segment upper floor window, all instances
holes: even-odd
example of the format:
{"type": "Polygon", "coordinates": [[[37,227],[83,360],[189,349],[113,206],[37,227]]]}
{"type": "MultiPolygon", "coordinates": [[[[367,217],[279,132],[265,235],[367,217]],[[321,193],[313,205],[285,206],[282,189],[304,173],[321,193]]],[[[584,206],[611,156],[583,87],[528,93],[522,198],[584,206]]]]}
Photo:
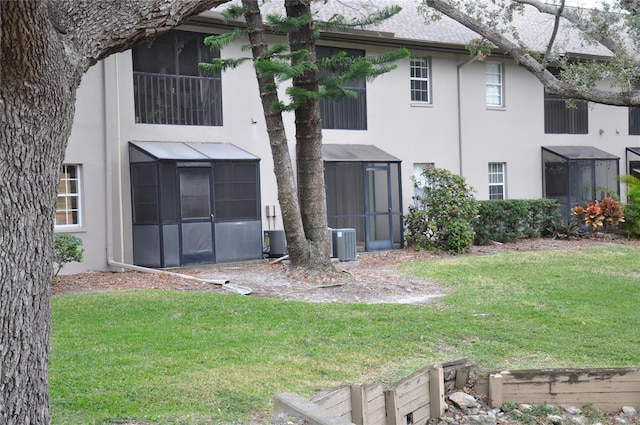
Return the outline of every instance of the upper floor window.
{"type": "Polygon", "coordinates": [[[221,75],[210,76],[198,67],[198,62],[209,62],[214,56],[219,57],[219,52],[214,52],[203,43],[205,34],[180,31],[172,31],[158,37],[151,42],[133,47],[133,59],[134,93],[136,122],[154,124],[195,125],[218,126],[222,125],[222,103],[221,75]]]}
{"type": "MultiPolygon", "coordinates": [[[[356,93],[356,97],[345,97],[339,101],[335,101],[331,99],[320,99],[320,106],[323,129],[336,129],[367,130],[367,114],[366,81],[362,81],[350,80],[343,87],[356,93]]],[[[363,50],[347,49],[338,48],[323,46],[316,46],[316,55],[318,59],[322,58],[331,57],[340,52],[345,51],[349,57],[364,57],[365,53],[363,50]]],[[[329,71],[320,69],[320,75],[329,76],[329,71]]]]}
{"type": "Polygon", "coordinates": [[[430,73],[429,58],[422,58],[412,57],[410,60],[410,73],[411,95],[411,102],[431,103],[430,88],[430,73]]]}
{"type": "Polygon", "coordinates": [[[640,107],[629,107],[628,109],[629,123],[629,127],[628,131],[629,135],[640,135],[640,107]]]}
{"type": "Polygon", "coordinates": [[[549,93],[545,90],[544,99],[544,122],[546,134],[588,134],[588,103],[583,100],[573,100],[571,104],[567,104],[568,99],[563,98],[557,95],[549,93]]]}
{"type": "Polygon", "coordinates": [[[497,199],[505,199],[505,163],[488,163],[489,197],[490,200],[497,199]]]}
{"type": "Polygon", "coordinates": [[[63,165],[60,176],[58,190],[55,218],[55,227],[79,227],[82,225],[81,220],[80,165],[63,165]]]}
{"type": "Polygon", "coordinates": [[[499,108],[504,106],[503,93],[503,64],[492,62],[486,62],[486,106],[490,107],[499,108]]]}

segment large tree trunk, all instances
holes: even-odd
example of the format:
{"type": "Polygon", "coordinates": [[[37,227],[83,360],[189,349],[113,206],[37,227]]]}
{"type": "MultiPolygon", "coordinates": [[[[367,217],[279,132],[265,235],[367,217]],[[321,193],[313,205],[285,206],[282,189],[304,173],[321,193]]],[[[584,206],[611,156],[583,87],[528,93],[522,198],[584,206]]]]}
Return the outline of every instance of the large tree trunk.
{"type": "Polygon", "coordinates": [[[20,1],[2,2],[2,63],[0,91],[0,204],[0,313],[0,424],[45,424],[49,422],[47,370],[49,341],[50,313],[49,301],[52,272],[52,253],[53,223],[58,175],[73,120],[75,91],[79,83],[80,75],[72,71],[59,43],[51,40],[57,36],[49,21],[32,3],[20,1]]]}
{"type": "MultiPolygon", "coordinates": [[[[296,154],[300,209],[305,233],[309,246],[309,266],[318,269],[332,269],[329,250],[326,198],[324,179],[324,166],[321,149],[322,145],[322,133],[319,103],[317,99],[308,99],[306,103],[295,110],[296,142],[296,154]]],[[[309,52],[305,60],[315,62],[316,58],[315,47],[315,37],[311,23],[289,32],[289,44],[292,52],[305,50],[309,52]]],[[[310,0],[285,0],[287,18],[299,18],[305,15],[311,15],[310,0]]],[[[317,70],[308,70],[303,74],[293,78],[293,85],[304,89],[310,92],[318,92],[317,70]]]]}
{"type": "Polygon", "coordinates": [[[59,173],[73,120],[76,91],[83,73],[100,59],[158,35],[178,25],[190,16],[228,0],[102,0],[88,1],[66,0],[0,0],[0,308],[0,425],[37,425],[49,423],[48,402],[48,369],[50,322],[50,287],[53,270],[53,221],[59,173]]]}
{"type": "MultiPolygon", "coordinates": [[[[309,251],[302,222],[298,201],[293,169],[281,112],[272,109],[272,105],[278,102],[278,95],[275,89],[274,78],[261,77],[256,71],[258,84],[273,160],[278,192],[278,199],[280,204],[288,250],[292,266],[304,266],[309,258],[309,251]]],[[[262,18],[258,3],[254,0],[241,0],[245,10],[244,14],[248,27],[248,34],[252,49],[253,60],[263,59],[268,50],[268,45],[262,18]]]]}

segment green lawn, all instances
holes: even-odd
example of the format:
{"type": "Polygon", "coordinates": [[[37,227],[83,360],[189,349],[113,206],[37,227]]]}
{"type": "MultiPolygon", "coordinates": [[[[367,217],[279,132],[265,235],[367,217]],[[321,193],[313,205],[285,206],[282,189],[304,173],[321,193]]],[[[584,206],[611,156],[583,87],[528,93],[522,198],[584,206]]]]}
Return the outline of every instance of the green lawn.
{"type": "Polygon", "coordinates": [[[50,367],[51,414],[53,424],[88,424],[121,423],[128,419],[152,423],[207,424],[247,422],[256,413],[270,414],[272,396],[279,392],[298,392],[306,396],[343,382],[391,382],[429,364],[466,357],[484,368],[579,367],[637,366],[640,362],[640,249],[626,247],[496,255],[485,257],[463,257],[404,266],[404,271],[437,280],[454,291],[429,306],[311,304],[225,294],[151,291],[109,292],[57,296],[53,298],[52,348],[50,367]]]}

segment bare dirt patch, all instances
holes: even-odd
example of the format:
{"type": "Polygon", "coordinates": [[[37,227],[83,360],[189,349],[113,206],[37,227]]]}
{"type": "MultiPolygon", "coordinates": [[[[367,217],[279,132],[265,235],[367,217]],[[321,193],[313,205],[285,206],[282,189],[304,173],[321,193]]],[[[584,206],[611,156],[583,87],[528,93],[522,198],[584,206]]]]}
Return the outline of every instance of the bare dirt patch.
{"type": "MultiPolygon", "coordinates": [[[[266,260],[238,263],[220,264],[195,268],[173,269],[168,271],[204,279],[227,280],[232,284],[250,288],[253,296],[313,302],[363,303],[405,303],[422,304],[445,294],[446,290],[434,282],[401,274],[398,270],[398,265],[407,262],[436,260],[450,257],[449,255],[408,249],[368,253],[359,253],[355,262],[335,262],[336,274],[323,276],[309,275],[289,271],[286,262],[276,263],[266,260]]],[[[121,290],[159,290],[231,292],[219,285],[174,276],[168,273],[154,274],[126,271],[122,272],[101,272],[56,276],[53,281],[53,294],[76,292],[121,290]]],[[[632,244],[638,246],[640,242],[623,239],[602,240],[597,239],[555,240],[551,239],[526,239],[514,243],[477,246],[463,256],[476,255],[489,255],[502,252],[508,252],[571,249],[590,245],[615,244],[632,244]]]]}

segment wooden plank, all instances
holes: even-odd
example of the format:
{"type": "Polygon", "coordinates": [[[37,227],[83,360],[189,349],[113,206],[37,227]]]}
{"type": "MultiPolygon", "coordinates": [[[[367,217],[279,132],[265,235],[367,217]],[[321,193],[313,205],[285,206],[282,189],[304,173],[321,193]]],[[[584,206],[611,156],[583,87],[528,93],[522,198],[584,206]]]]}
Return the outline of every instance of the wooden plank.
{"type": "Polygon", "coordinates": [[[295,393],[286,393],[284,394],[279,394],[274,397],[274,417],[279,418],[289,416],[299,417],[303,418],[313,425],[354,425],[348,421],[310,401],[295,393]]]}
{"type": "Polygon", "coordinates": [[[429,374],[429,388],[430,410],[428,419],[433,418],[438,418],[444,415],[446,406],[444,398],[445,389],[444,388],[445,384],[444,379],[444,372],[442,367],[431,367],[429,374]]]}
{"type": "Polygon", "coordinates": [[[385,425],[386,421],[386,410],[384,392],[382,385],[376,383],[366,386],[367,406],[366,408],[368,413],[368,425],[385,425]]]}
{"type": "Polygon", "coordinates": [[[533,393],[547,393],[551,394],[562,393],[575,393],[594,394],[615,392],[616,393],[622,393],[631,392],[640,393],[640,383],[636,382],[624,382],[620,383],[604,382],[589,382],[575,383],[555,382],[539,383],[517,382],[509,382],[503,381],[504,392],[523,392],[527,391],[533,393]]]}
{"type": "Polygon", "coordinates": [[[543,369],[523,370],[509,371],[510,378],[521,381],[534,382],[564,381],[569,382],[598,381],[627,382],[627,381],[636,382],[640,381],[640,369],[636,368],[628,368],[612,369],[609,368],[605,369],[543,369]]]}
{"type": "Polygon", "coordinates": [[[480,395],[489,396],[489,378],[490,374],[494,373],[498,373],[498,371],[490,372],[482,371],[484,372],[476,372],[476,381],[474,386],[474,390],[476,394],[480,395]]]}
{"type": "Polygon", "coordinates": [[[460,389],[464,389],[467,385],[469,381],[470,373],[471,369],[471,365],[468,365],[468,367],[458,369],[456,373],[455,382],[454,388],[460,389]]]}
{"type": "Polygon", "coordinates": [[[327,409],[331,407],[342,403],[346,400],[350,400],[351,394],[351,390],[350,385],[344,385],[337,387],[321,393],[311,398],[311,401],[322,406],[327,409]]]}
{"type": "Polygon", "coordinates": [[[503,401],[525,402],[523,403],[532,402],[535,400],[540,400],[557,403],[561,400],[564,405],[568,402],[571,404],[579,404],[583,405],[589,403],[606,402],[606,403],[618,401],[621,404],[633,406],[640,404],[640,394],[636,393],[613,393],[591,394],[576,393],[550,394],[522,392],[523,393],[503,393],[503,401]]]}
{"type": "Polygon", "coordinates": [[[363,385],[357,385],[353,384],[355,385],[351,385],[351,420],[354,424],[359,425],[368,425],[368,407],[366,391],[366,387],[363,385]]]}
{"type": "Polygon", "coordinates": [[[386,425],[386,411],[383,409],[377,409],[379,410],[371,411],[369,413],[369,421],[368,425],[386,425]]]}
{"type": "Polygon", "coordinates": [[[425,368],[400,381],[399,383],[395,385],[397,409],[399,415],[403,417],[417,409],[424,406],[429,405],[430,401],[429,386],[429,370],[425,368]]]}
{"type": "Polygon", "coordinates": [[[414,424],[425,424],[430,418],[430,407],[428,406],[424,406],[420,408],[411,412],[412,413],[413,421],[414,424]]]}
{"type": "Polygon", "coordinates": [[[503,402],[503,374],[498,373],[489,375],[489,397],[490,405],[495,408],[502,408],[503,402]]]}
{"type": "Polygon", "coordinates": [[[387,420],[386,423],[388,425],[406,425],[402,423],[402,417],[399,410],[397,400],[397,395],[395,390],[386,390],[385,393],[386,415],[387,420]]]}
{"type": "Polygon", "coordinates": [[[414,397],[409,398],[405,396],[404,400],[399,401],[398,407],[402,415],[405,416],[409,413],[413,412],[419,408],[426,406],[430,406],[430,399],[428,389],[424,389],[420,391],[413,392],[414,397]]]}

